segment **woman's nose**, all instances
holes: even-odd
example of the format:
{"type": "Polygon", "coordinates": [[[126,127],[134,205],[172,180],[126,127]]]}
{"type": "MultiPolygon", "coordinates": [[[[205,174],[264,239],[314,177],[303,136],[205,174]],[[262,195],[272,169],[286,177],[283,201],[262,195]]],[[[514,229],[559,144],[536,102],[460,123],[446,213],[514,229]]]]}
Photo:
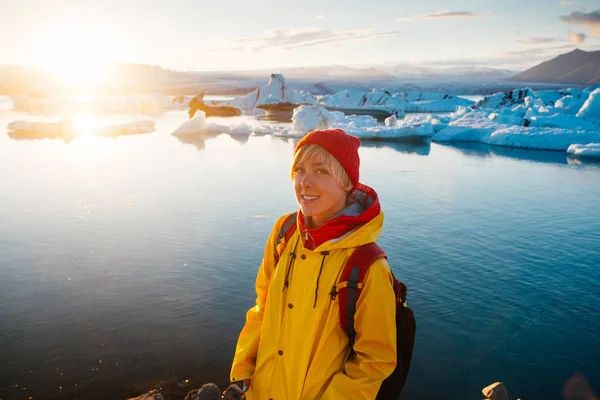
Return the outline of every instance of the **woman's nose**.
{"type": "Polygon", "coordinates": [[[311,186],[313,181],[312,175],[308,173],[306,173],[302,178],[301,182],[302,186],[311,186]]]}

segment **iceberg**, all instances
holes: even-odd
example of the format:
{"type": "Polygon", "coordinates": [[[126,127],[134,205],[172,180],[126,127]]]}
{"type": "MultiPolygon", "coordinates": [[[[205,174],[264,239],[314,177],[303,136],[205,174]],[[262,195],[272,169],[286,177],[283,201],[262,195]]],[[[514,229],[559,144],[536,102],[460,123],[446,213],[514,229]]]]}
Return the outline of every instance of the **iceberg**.
{"type": "Polygon", "coordinates": [[[580,110],[576,115],[580,117],[592,119],[600,121],[600,88],[593,91],[583,105],[580,110]]]}
{"type": "Polygon", "coordinates": [[[350,90],[345,90],[329,96],[324,96],[320,99],[320,103],[330,110],[340,110],[347,114],[351,114],[355,108],[382,110],[397,116],[403,116],[407,112],[454,112],[460,107],[472,106],[474,102],[470,100],[441,93],[411,92],[404,92],[393,94],[385,90],[379,90],[373,89],[372,92],[365,92],[350,90]]]}
{"type": "Polygon", "coordinates": [[[283,103],[290,103],[298,105],[303,104],[316,104],[316,98],[311,94],[306,92],[298,91],[288,86],[283,75],[279,74],[271,74],[269,84],[260,87],[245,96],[237,97],[221,104],[240,109],[244,111],[251,111],[261,105],[283,103]]]}
{"type": "Polygon", "coordinates": [[[470,141],[502,146],[548,150],[558,150],[565,151],[573,144],[584,144],[600,142],[600,130],[590,131],[582,129],[547,127],[527,127],[508,124],[497,121],[495,116],[489,114],[485,111],[473,111],[451,122],[433,136],[432,140],[437,142],[470,141]]]}
{"type": "Polygon", "coordinates": [[[422,113],[445,112],[454,112],[460,107],[465,107],[472,106],[476,102],[466,99],[456,97],[442,100],[429,100],[410,102],[405,103],[404,107],[404,111],[408,113],[422,113]]]}
{"type": "Polygon", "coordinates": [[[569,146],[567,150],[567,154],[578,157],[585,158],[596,158],[600,159],[600,143],[590,143],[585,145],[575,144],[569,146]]]}
{"type": "Polygon", "coordinates": [[[587,95],[584,97],[582,92],[580,95],[574,96],[565,96],[558,100],[555,104],[555,109],[560,112],[564,114],[576,115],[579,111],[587,99],[587,95]]]}
{"type": "Polygon", "coordinates": [[[176,130],[172,132],[172,135],[179,136],[189,135],[210,134],[221,133],[229,131],[229,127],[221,125],[214,123],[208,123],[206,120],[206,114],[202,111],[197,111],[193,117],[186,121],[181,124],[176,130]]]}
{"type": "Polygon", "coordinates": [[[203,111],[197,111],[193,118],[189,119],[184,122],[174,131],[171,134],[177,137],[200,137],[204,135],[209,136],[224,133],[234,136],[249,136],[253,134],[261,135],[270,134],[275,134],[282,129],[275,126],[253,126],[244,121],[233,124],[227,125],[218,124],[213,122],[208,122],[206,115],[203,111]]]}
{"type": "Polygon", "coordinates": [[[371,120],[364,120],[359,122],[348,117],[341,121],[336,122],[333,127],[343,129],[348,133],[358,137],[363,140],[387,140],[385,141],[415,139],[428,140],[434,133],[432,122],[419,119],[398,120],[394,115],[386,119],[385,125],[379,125],[375,119],[370,116],[371,120]]]}
{"type": "Polygon", "coordinates": [[[524,104],[527,97],[534,98],[534,94],[532,90],[528,88],[524,88],[520,89],[516,89],[511,91],[501,93],[497,93],[486,97],[474,104],[473,109],[495,109],[514,106],[520,104],[524,104]]]}
{"type": "MultiPolygon", "coordinates": [[[[441,92],[430,92],[408,91],[404,91],[397,93],[393,94],[393,97],[401,100],[410,102],[421,101],[444,100],[451,100],[459,98],[453,95],[441,92]]],[[[469,101],[471,103],[475,102],[469,101]]]]}
{"type": "Polygon", "coordinates": [[[528,127],[541,127],[539,128],[548,127],[595,131],[600,131],[600,120],[596,123],[576,116],[565,114],[555,114],[546,116],[538,115],[531,118],[528,127]]]}
{"type": "Polygon", "coordinates": [[[301,137],[315,129],[339,128],[363,140],[382,140],[427,139],[433,135],[434,129],[431,120],[423,117],[402,120],[398,120],[395,115],[388,117],[382,125],[376,118],[366,115],[357,115],[346,116],[340,112],[331,112],[320,106],[302,106],[293,111],[293,129],[280,131],[279,135],[291,137],[301,137]]]}
{"type": "MultiPolygon", "coordinates": [[[[327,111],[323,106],[301,106],[295,109],[294,108],[292,119],[294,131],[307,133],[314,130],[321,130],[331,127],[335,120],[340,118],[340,113],[327,111]]],[[[342,113],[341,118],[344,118],[342,113]]]]}
{"type": "Polygon", "coordinates": [[[388,91],[382,90],[381,91],[373,89],[373,92],[365,92],[350,90],[344,90],[331,95],[322,96],[319,102],[322,106],[337,107],[378,107],[388,110],[392,112],[396,110],[402,110],[405,101],[394,98],[388,91]]]}

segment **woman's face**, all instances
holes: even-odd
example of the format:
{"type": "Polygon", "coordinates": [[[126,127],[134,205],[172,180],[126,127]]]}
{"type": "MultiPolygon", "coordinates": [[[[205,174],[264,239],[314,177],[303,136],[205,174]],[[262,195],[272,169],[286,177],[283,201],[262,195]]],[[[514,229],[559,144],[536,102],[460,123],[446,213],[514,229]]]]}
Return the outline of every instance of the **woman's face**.
{"type": "Polygon", "coordinates": [[[309,227],[314,228],[321,226],[322,224],[345,207],[347,198],[347,192],[334,177],[327,168],[325,164],[318,158],[312,157],[296,165],[294,169],[294,189],[296,198],[302,212],[309,220],[309,227]]]}

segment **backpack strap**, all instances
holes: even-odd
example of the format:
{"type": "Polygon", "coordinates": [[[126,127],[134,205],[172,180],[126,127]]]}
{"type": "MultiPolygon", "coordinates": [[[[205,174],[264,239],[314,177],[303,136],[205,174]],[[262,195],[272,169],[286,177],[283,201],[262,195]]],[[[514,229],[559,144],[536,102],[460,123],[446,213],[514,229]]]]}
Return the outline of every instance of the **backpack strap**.
{"type": "Polygon", "coordinates": [[[274,254],[275,264],[276,266],[285,246],[295,231],[297,226],[297,212],[293,212],[288,215],[285,219],[277,235],[277,241],[274,247],[274,254]]]}
{"type": "Polygon", "coordinates": [[[356,336],[356,331],[354,327],[354,318],[356,310],[356,304],[363,287],[364,278],[371,265],[377,260],[381,258],[387,258],[386,253],[376,243],[372,242],[358,247],[354,251],[346,263],[342,272],[338,287],[339,301],[339,313],[341,326],[349,338],[350,347],[352,348],[354,344],[356,336]]]}

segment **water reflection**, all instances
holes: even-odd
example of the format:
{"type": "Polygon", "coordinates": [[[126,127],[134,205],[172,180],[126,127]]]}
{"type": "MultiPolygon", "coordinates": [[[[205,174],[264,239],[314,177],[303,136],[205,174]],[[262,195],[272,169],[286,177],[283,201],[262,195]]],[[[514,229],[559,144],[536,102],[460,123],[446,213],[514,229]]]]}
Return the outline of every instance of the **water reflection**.
{"type": "Polygon", "coordinates": [[[455,149],[468,156],[487,158],[496,156],[528,161],[543,163],[562,164],[568,164],[567,153],[560,151],[536,150],[509,147],[495,146],[481,143],[469,142],[453,142],[451,143],[438,143],[439,145],[455,149]]]}
{"type": "Polygon", "coordinates": [[[25,131],[27,130],[12,131],[8,130],[7,133],[8,137],[13,140],[28,140],[59,139],[63,140],[66,143],[70,143],[74,139],[78,137],[79,135],[69,131],[54,130],[42,131],[25,131]]]}
{"type": "Polygon", "coordinates": [[[425,141],[418,139],[413,140],[401,141],[392,141],[388,142],[384,141],[367,141],[365,140],[361,141],[361,147],[374,148],[390,148],[400,153],[415,154],[424,156],[428,156],[430,153],[431,144],[429,141],[425,141]]]}
{"type": "Polygon", "coordinates": [[[10,122],[7,126],[7,133],[10,139],[19,140],[54,139],[61,139],[68,143],[75,139],[90,136],[110,137],[114,138],[126,135],[134,135],[147,133],[151,133],[155,131],[155,121],[144,120],[121,124],[105,125],[100,125],[97,120],[91,115],[85,114],[76,116],[72,118],[66,118],[58,122],[36,121],[16,121],[10,122]]]}
{"type": "Polygon", "coordinates": [[[229,136],[237,142],[243,145],[243,144],[247,143],[250,137],[250,135],[244,134],[229,134],[229,136]]]}
{"type": "Polygon", "coordinates": [[[187,134],[185,133],[181,134],[173,133],[172,136],[178,139],[181,143],[191,145],[195,147],[201,151],[205,149],[206,145],[206,141],[210,139],[215,138],[221,135],[221,133],[209,133],[199,134],[195,133],[187,134]]]}

